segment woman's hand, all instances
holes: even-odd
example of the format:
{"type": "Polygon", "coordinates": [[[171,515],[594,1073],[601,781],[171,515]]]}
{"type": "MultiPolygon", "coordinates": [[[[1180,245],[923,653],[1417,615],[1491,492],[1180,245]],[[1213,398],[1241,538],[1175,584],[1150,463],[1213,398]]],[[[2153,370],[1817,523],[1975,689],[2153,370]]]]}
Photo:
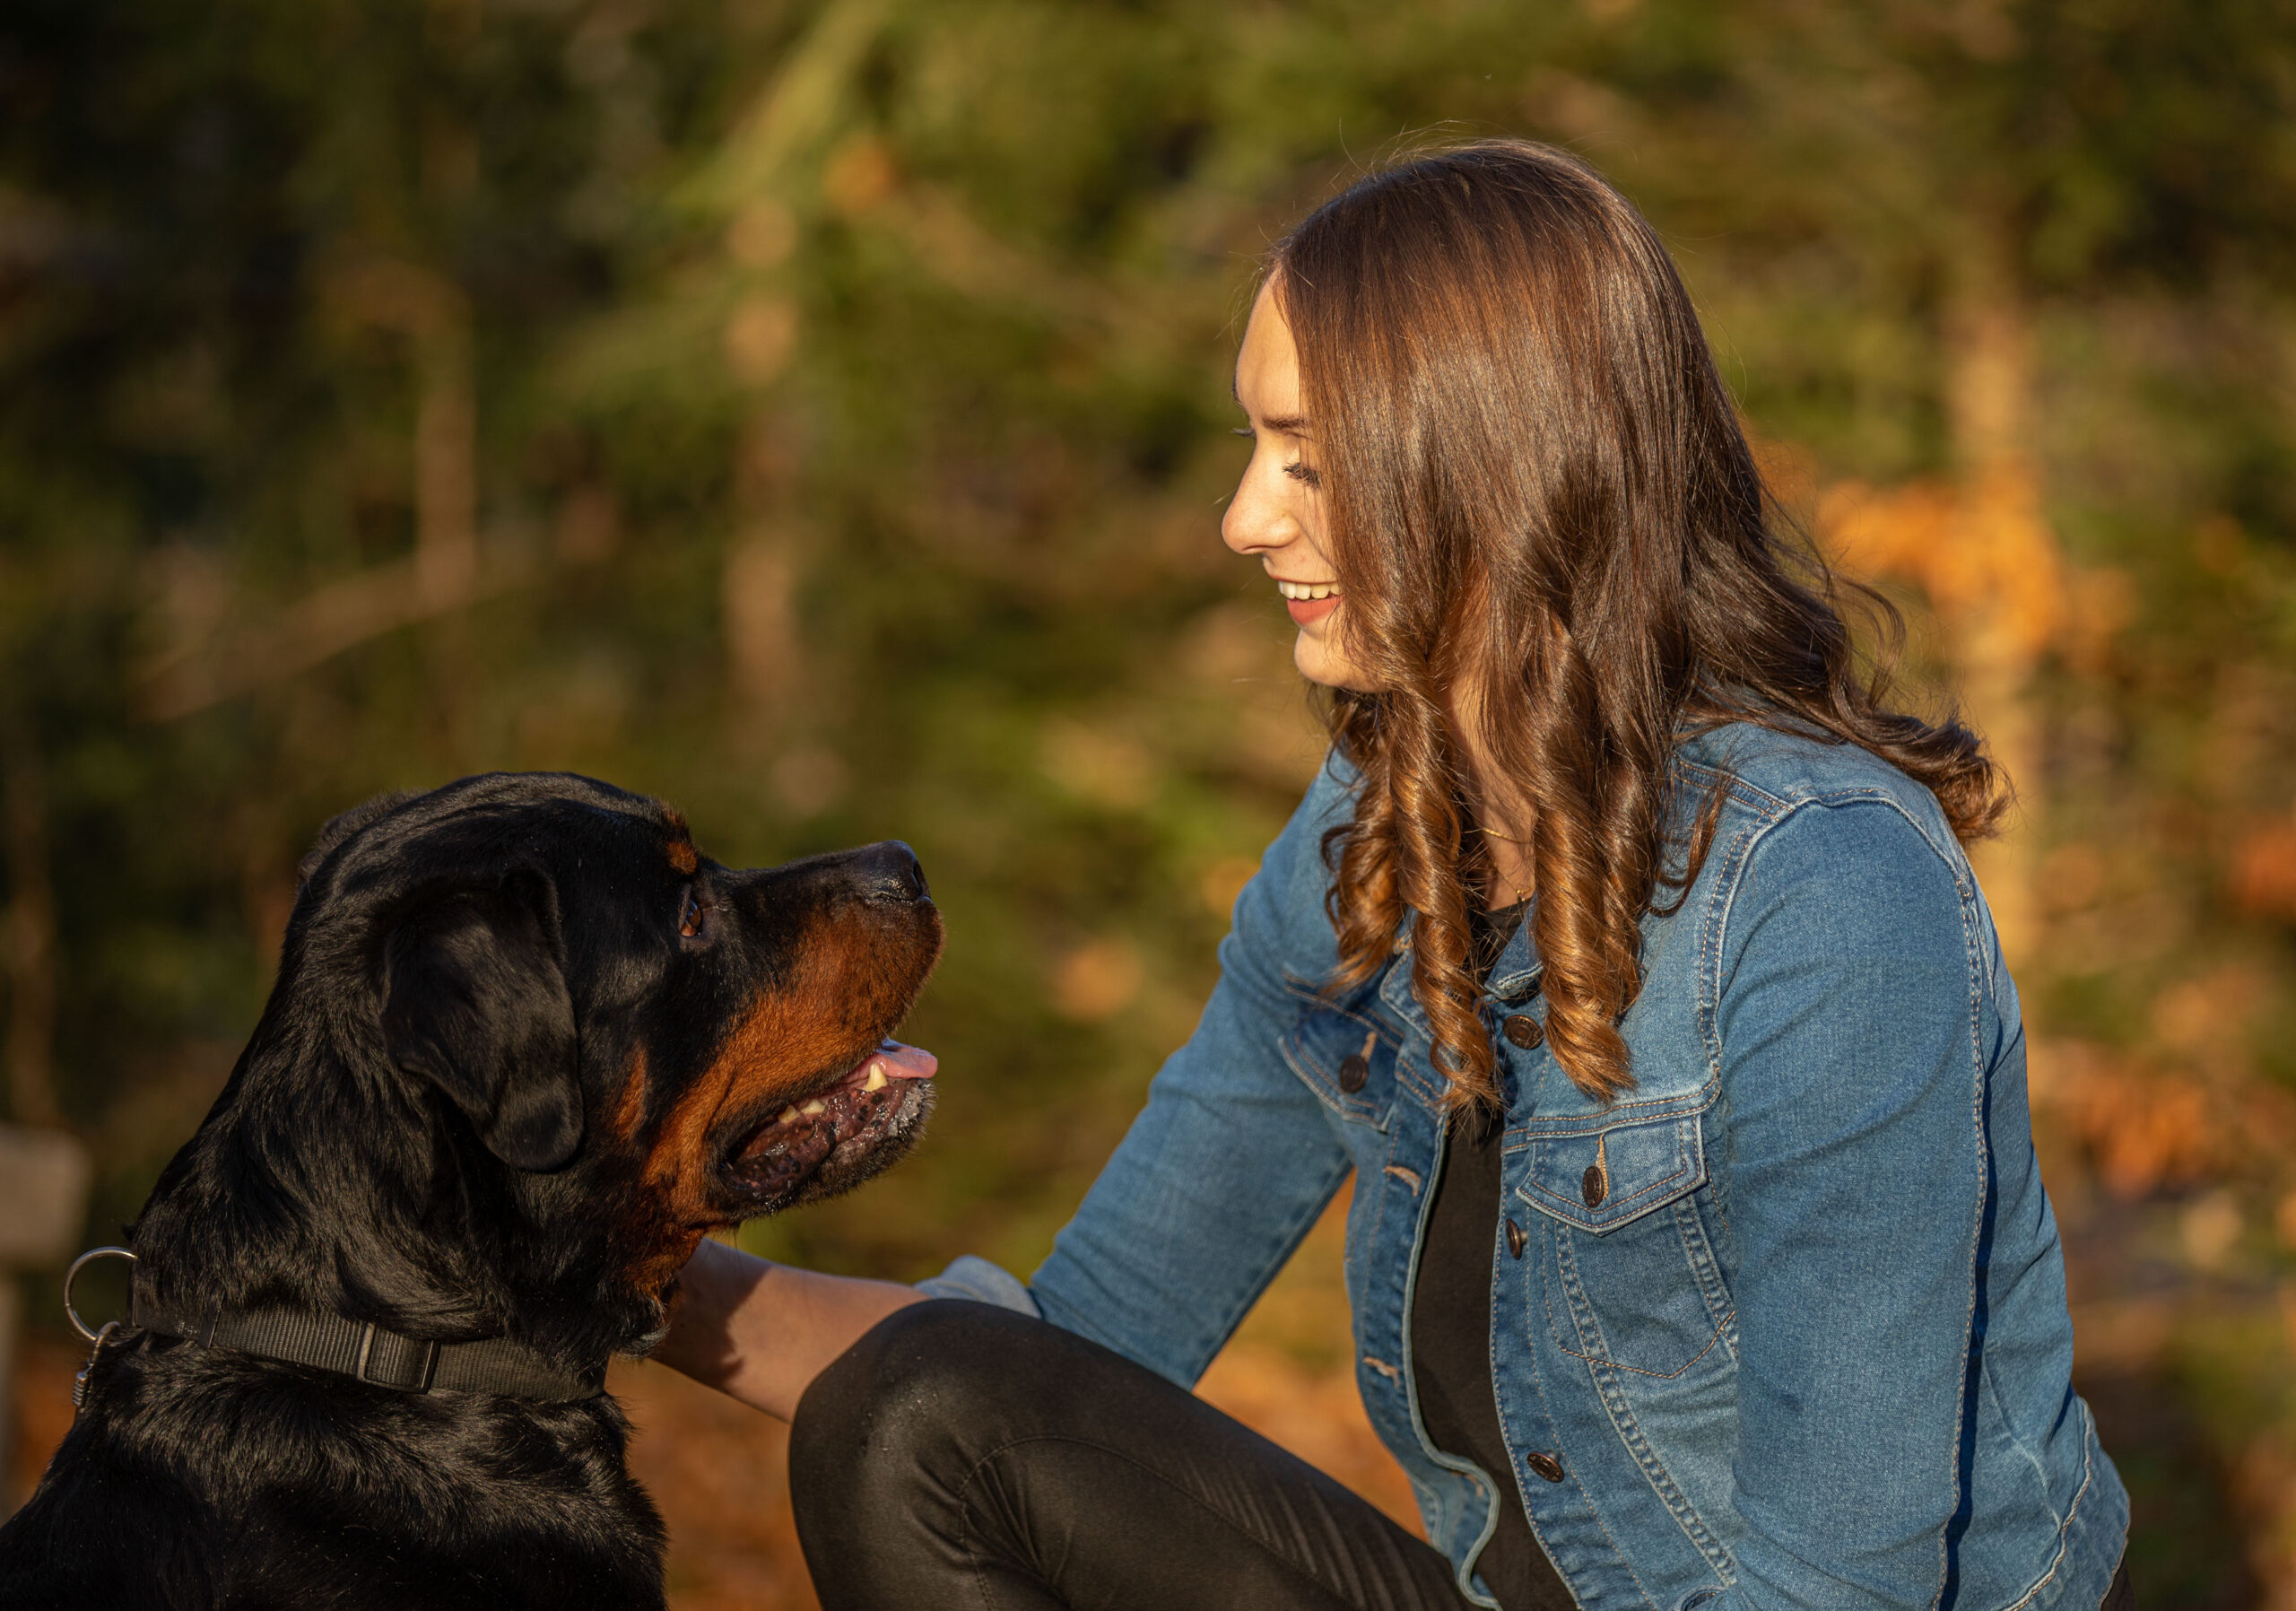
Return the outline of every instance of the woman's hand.
{"type": "Polygon", "coordinates": [[[705,1239],[683,1270],[667,1334],[649,1356],[769,1415],[787,1421],[813,1378],[883,1318],[924,1296],[909,1287],[892,1283],[830,1276],[773,1263],[705,1239]]]}

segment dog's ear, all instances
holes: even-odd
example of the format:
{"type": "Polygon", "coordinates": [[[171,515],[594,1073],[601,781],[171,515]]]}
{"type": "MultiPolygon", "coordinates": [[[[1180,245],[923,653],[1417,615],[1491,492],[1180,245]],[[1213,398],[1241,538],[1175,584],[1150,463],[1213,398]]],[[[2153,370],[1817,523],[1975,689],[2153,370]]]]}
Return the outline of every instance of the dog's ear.
{"type": "Polygon", "coordinates": [[[394,928],[387,945],[388,987],[381,1022],[389,1055],[399,1067],[432,1081],[468,1116],[489,1150],[518,1170],[545,1171],[560,1168],[574,1155],[584,1135],[574,1017],[561,959],[555,893],[539,874],[521,870],[490,887],[448,890],[420,904],[394,928]]]}
{"type": "Polygon", "coordinates": [[[419,791],[403,790],[378,795],[327,820],[315,842],[300,861],[297,869],[298,888],[307,882],[330,853],[358,831],[408,802],[419,797],[419,791]]]}

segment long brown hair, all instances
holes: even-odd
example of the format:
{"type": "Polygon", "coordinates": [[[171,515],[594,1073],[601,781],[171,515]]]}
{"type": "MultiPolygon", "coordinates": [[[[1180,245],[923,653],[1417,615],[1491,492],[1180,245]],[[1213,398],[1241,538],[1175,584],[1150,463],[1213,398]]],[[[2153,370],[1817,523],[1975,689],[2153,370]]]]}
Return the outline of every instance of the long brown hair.
{"type": "Polygon", "coordinates": [[[1273,250],[1265,269],[1295,338],[1347,649],[1375,692],[1337,693],[1330,719],[1335,746],[1361,773],[1354,819],[1326,837],[1342,984],[1362,983],[1387,963],[1411,912],[1412,987],[1430,1018],[1452,1106],[1491,1108],[1499,1098],[1469,958],[1468,885],[1494,871],[1466,819],[1468,781],[1452,714],[1474,724],[1483,757],[1526,807],[1549,1044],[1570,1079],[1604,1101],[1633,1084],[1620,1020],[1639,988],[1639,923],[1660,892],[1694,877],[1711,823],[1670,848],[1672,753],[1686,733],[1733,719],[1790,727],[1869,749],[1932,789],[1963,840],[1991,831],[2005,801],[1976,735],[1885,708],[1899,623],[1884,600],[1855,588],[1883,627],[1880,656],[1865,667],[1823,562],[1778,534],[1770,501],[1686,293],[1657,234],[1629,202],[1572,156],[1527,141],[1488,140],[1420,156],[1361,180],[1309,216],[1273,250]]]}

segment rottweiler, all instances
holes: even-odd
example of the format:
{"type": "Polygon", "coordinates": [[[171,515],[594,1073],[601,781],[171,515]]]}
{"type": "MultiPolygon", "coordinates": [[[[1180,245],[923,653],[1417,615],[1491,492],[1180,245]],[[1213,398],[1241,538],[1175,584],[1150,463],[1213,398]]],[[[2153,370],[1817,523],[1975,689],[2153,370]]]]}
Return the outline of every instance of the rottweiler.
{"type": "Polygon", "coordinates": [[[0,1531],[0,1605],[11,1611],[622,1608],[663,1606],[663,1524],[623,1459],[629,1426],[602,1383],[610,1354],[643,1353],[661,1336],[681,1266],[706,1232],[854,1187],[901,1156],[932,1107],[931,1055],[890,1040],[939,956],[944,930],[916,857],[898,841],[748,871],[701,857],[675,810],[572,774],[496,774],[371,802],[333,821],[306,858],[274,991],[225,1090],[161,1178],[133,1230],[132,1315],[93,1351],[82,1411],[26,1507],[0,1531]]]}

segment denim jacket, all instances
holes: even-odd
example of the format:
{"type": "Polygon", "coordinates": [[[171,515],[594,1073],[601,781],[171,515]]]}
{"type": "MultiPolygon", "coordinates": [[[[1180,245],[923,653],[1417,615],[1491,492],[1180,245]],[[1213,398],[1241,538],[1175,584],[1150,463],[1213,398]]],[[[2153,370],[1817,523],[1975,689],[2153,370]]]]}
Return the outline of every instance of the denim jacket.
{"type": "MultiPolygon", "coordinates": [[[[1984,900],[1934,797],[1867,752],[1741,726],[1706,734],[1677,752],[1678,832],[1717,786],[1725,791],[1709,855],[1679,905],[1642,922],[1643,987],[1622,1023],[1636,1085],[1607,1104],[1575,1088],[1542,1040],[1527,1049],[1494,1032],[1507,1109],[1501,1209],[1520,1237],[1493,1223],[1492,1357],[1500,1419],[1531,1525],[1585,1611],[2096,1607],[2122,1554],[2128,1502],[2069,1378],[2073,1352],[2058,1236],[2031,1143],[2020,1009],[1984,900]]],[[[1359,1385],[1373,1426],[1409,1476],[1432,1542],[1455,1562],[1463,1590],[1489,1607],[1474,1561],[1497,1524],[1490,1475],[1430,1446],[1415,1402],[1407,1318],[1444,1133],[1429,1029],[1400,955],[1371,983],[1335,997],[1323,989],[1337,962],[1319,840],[1352,811],[1351,771],[1330,762],[1239,900],[1218,984],[1194,1036],[1161,1068],[1144,1110],[1028,1288],[975,1259],[928,1286],[1022,1306],[1191,1386],[1352,1171],[1346,1263],[1359,1385]]],[[[1486,1015],[1544,1014],[1527,924],[1488,976],[1486,1015]]]]}

